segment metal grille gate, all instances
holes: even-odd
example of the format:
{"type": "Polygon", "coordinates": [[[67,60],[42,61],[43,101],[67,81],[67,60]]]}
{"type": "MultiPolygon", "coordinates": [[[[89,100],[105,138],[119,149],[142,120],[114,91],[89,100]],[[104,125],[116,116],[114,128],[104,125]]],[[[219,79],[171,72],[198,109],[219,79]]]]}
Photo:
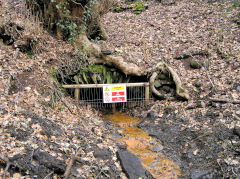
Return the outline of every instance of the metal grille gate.
{"type": "MultiPolygon", "coordinates": [[[[74,89],[74,94],[75,98],[79,103],[81,105],[91,105],[92,107],[101,108],[130,107],[139,106],[147,104],[152,100],[152,94],[149,87],[149,83],[147,82],[143,82],[145,83],[128,83],[124,84],[127,88],[127,102],[119,103],[103,103],[103,86],[106,85],[111,85],[109,84],[85,84],[79,85],[81,84],[71,85],[63,85],[63,88],[74,89]]],[[[122,84],[118,84],[116,85],[120,85],[122,84]]]]}

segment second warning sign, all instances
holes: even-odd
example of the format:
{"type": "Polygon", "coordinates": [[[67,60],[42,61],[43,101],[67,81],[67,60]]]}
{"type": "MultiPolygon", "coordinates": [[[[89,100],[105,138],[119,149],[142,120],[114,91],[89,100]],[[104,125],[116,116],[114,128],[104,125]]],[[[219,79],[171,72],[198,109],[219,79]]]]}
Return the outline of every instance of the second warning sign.
{"type": "Polygon", "coordinates": [[[103,102],[106,103],[114,103],[123,102],[127,102],[126,85],[124,84],[118,84],[114,85],[107,85],[103,86],[103,102]]]}

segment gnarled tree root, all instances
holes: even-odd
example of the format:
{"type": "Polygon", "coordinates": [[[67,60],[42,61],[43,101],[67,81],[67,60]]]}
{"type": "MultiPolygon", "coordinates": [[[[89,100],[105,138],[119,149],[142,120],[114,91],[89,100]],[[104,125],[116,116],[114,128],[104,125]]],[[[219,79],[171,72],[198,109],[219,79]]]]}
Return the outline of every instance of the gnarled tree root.
{"type": "Polygon", "coordinates": [[[133,63],[128,63],[120,56],[110,55],[106,55],[101,52],[101,48],[96,44],[95,44],[89,40],[85,32],[83,30],[76,43],[81,50],[85,53],[86,53],[92,63],[103,63],[108,65],[113,66],[117,68],[127,75],[129,75],[142,76],[146,74],[146,71],[135,64],[133,63]]]}
{"type": "Polygon", "coordinates": [[[176,86],[176,94],[181,97],[187,100],[189,100],[189,95],[187,90],[182,87],[181,81],[178,75],[177,74],[170,66],[163,62],[159,62],[161,63],[158,63],[150,79],[150,85],[152,92],[156,95],[161,98],[163,98],[163,95],[155,88],[154,83],[154,82],[157,77],[159,72],[163,72],[162,73],[171,75],[172,79],[176,86]]]}
{"type": "MultiPolygon", "coordinates": [[[[110,55],[106,55],[101,52],[101,48],[96,44],[95,44],[89,40],[85,32],[83,30],[76,43],[81,50],[86,53],[92,63],[104,63],[108,65],[113,66],[117,68],[127,75],[131,75],[140,76],[146,75],[146,70],[143,69],[137,66],[136,64],[132,63],[128,63],[120,56],[110,55]]],[[[150,85],[152,92],[156,95],[161,98],[165,98],[164,97],[156,88],[155,89],[154,82],[157,77],[159,72],[170,75],[172,79],[176,86],[176,94],[181,97],[187,100],[189,99],[189,96],[188,91],[183,88],[179,77],[175,71],[169,66],[165,63],[161,62],[157,64],[157,65],[153,72],[153,73],[150,79],[150,85]]]]}

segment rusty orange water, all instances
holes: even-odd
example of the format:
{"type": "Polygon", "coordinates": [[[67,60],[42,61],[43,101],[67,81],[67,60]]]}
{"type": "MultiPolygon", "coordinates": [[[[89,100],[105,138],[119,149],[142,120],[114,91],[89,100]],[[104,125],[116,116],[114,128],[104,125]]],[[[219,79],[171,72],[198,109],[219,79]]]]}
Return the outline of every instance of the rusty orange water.
{"type": "Polygon", "coordinates": [[[136,126],[139,122],[140,121],[126,114],[118,112],[115,111],[113,115],[107,115],[106,118],[110,120],[113,124],[122,128],[121,132],[125,135],[117,142],[121,142],[122,144],[126,144],[128,150],[130,151],[141,159],[143,167],[149,171],[153,176],[153,177],[158,179],[169,178],[179,178],[179,177],[182,173],[177,163],[168,159],[158,152],[154,152],[151,150],[154,146],[158,145],[157,140],[148,135],[148,133],[147,133],[141,129],[137,128],[136,126]],[[150,141],[156,141],[156,145],[152,145],[150,141]]]}

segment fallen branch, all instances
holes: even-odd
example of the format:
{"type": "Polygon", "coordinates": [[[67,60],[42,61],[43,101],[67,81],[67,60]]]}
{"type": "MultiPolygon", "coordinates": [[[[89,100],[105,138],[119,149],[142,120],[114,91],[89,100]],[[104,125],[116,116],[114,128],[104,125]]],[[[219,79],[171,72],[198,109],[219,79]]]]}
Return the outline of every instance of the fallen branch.
{"type": "Polygon", "coordinates": [[[238,115],[233,114],[233,117],[240,121],[240,117],[236,116],[238,115]]]}
{"type": "Polygon", "coordinates": [[[5,179],[6,175],[7,172],[12,163],[10,161],[6,156],[4,157],[0,156],[0,160],[4,161],[6,164],[6,165],[3,175],[3,179],[5,179]]]}
{"type": "Polygon", "coordinates": [[[204,61],[204,68],[207,76],[210,82],[213,89],[215,89],[215,86],[212,81],[208,72],[208,66],[204,61]]]}
{"type": "Polygon", "coordinates": [[[100,175],[103,171],[104,167],[108,161],[103,165],[103,168],[102,166],[100,171],[95,178],[96,179],[98,179],[100,175]]]}
{"type": "Polygon", "coordinates": [[[72,166],[75,161],[78,157],[77,156],[83,151],[79,148],[76,153],[76,154],[72,156],[67,166],[66,170],[64,174],[64,179],[68,179],[69,176],[71,171],[72,166]]]}
{"type": "Polygon", "coordinates": [[[199,55],[204,56],[208,56],[210,55],[206,52],[192,52],[194,53],[189,53],[183,54],[180,56],[174,58],[180,60],[181,59],[185,59],[190,57],[199,55]]]}
{"type": "Polygon", "coordinates": [[[44,179],[50,179],[50,176],[55,172],[50,172],[46,177],[45,175],[44,179]]]}
{"type": "MultiPolygon", "coordinates": [[[[58,94],[60,93],[56,90],[55,89],[56,94],[59,98],[60,100],[69,111],[71,114],[73,113],[70,108],[62,99],[61,94],[58,94]]],[[[54,86],[57,90],[58,87],[56,83],[54,81],[54,86]]]]}
{"type": "Polygon", "coordinates": [[[210,100],[214,102],[225,103],[239,104],[240,104],[240,100],[233,100],[225,99],[213,98],[209,98],[210,100]]]}

